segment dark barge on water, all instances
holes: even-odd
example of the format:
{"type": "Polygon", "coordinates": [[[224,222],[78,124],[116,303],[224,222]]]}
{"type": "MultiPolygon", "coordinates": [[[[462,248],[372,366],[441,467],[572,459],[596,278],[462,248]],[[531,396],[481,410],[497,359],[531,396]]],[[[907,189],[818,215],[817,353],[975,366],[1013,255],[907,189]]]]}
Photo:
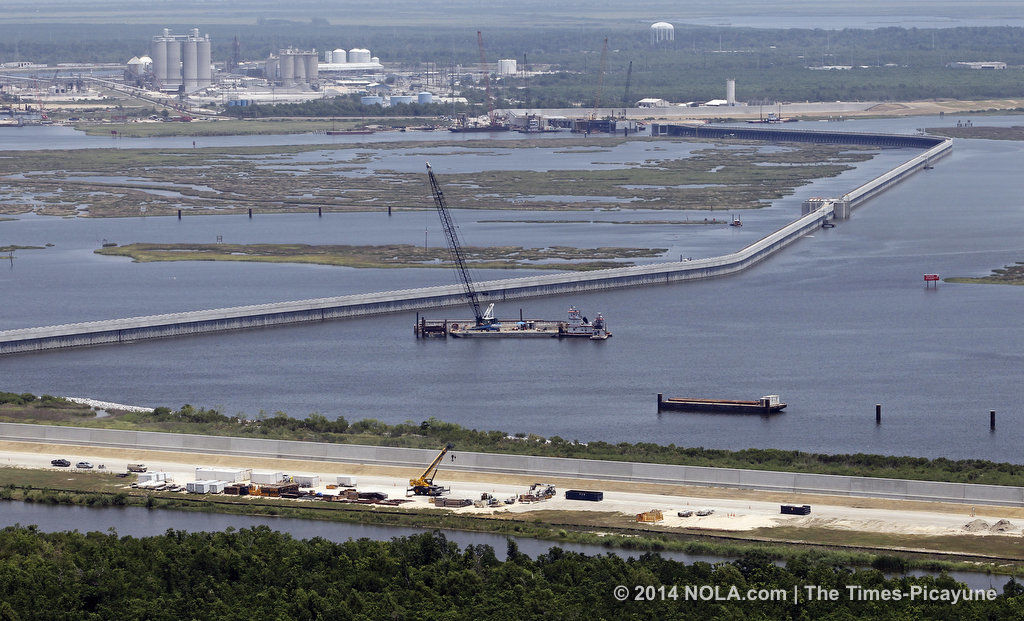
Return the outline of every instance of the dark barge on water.
{"type": "Polygon", "coordinates": [[[776,414],[786,407],[785,403],[780,402],[778,395],[766,395],[755,401],[730,400],[695,398],[665,398],[662,393],[658,393],[658,410],[674,410],[702,412],[738,413],[761,414],[776,414]]]}

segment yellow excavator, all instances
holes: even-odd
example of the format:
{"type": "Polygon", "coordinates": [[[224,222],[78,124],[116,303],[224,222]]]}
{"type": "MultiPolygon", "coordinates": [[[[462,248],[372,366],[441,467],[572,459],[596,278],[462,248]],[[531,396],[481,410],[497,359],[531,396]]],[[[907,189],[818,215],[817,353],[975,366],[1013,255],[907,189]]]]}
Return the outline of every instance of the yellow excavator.
{"type": "Polygon", "coordinates": [[[416,495],[435,496],[439,496],[451,490],[439,485],[434,485],[433,481],[439,465],[441,461],[450,450],[454,448],[452,444],[448,444],[439,453],[423,473],[418,477],[409,480],[409,491],[416,495]]]}

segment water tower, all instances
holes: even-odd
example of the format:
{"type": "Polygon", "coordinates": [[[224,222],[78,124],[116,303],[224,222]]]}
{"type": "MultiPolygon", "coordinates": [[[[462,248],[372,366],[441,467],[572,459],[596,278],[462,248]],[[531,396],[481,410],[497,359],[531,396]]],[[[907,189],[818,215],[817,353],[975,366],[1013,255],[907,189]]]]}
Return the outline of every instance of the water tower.
{"type": "Polygon", "coordinates": [[[672,24],[665,22],[658,22],[650,25],[650,41],[652,45],[657,45],[675,41],[674,40],[674,28],[672,24]]]}

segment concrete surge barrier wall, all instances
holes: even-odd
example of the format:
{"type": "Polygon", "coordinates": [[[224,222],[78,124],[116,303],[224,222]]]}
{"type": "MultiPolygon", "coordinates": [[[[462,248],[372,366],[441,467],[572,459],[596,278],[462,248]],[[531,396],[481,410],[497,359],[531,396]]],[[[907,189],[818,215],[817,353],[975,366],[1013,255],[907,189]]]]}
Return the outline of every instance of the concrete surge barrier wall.
{"type": "MultiPolygon", "coordinates": [[[[465,304],[465,298],[460,286],[453,285],[259,305],[33,328],[0,331],[0,355],[70,347],[127,342],[148,339],[371,315],[465,304]]],[[[478,282],[475,286],[483,300],[504,300],[625,287],[659,284],[727,275],[741,271],[763,260],[817,228],[832,215],[832,205],[826,205],[734,253],[700,260],[652,264],[579,273],[566,273],[478,282]]]]}
{"type": "MultiPolygon", "coordinates": [[[[935,137],[802,131],[678,125],[652,125],[653,135],[746,139],[779,142],[793,141],[922,148],[927,151],[834,201],[827,201],[819,208],[737,252],[693,261],[660,263],[579,273],[566,273],[478,282],[477,288],[482,300],[496,301],[661,284],[729,275],[748,269],[817,228],[830,217],[847,218],[851,209],[951,151],[952,141],[935,137]]],[[[159,315],[0,331],[0,355],[82,346],[107,344],[364,316],[461,305],[465,299],[460,286],[452,285],[159,315]]]]}
{"type": "MultiPolygon", "coordinates": [[[[442,463],[442,471],[482,472],[536,477],[539,481],[549,476],[631,482],[763,490],[784,493],[805,493],[985,505],[1024,506],[1024,488],[1020,487],[737,469],[466,452],[456,451],[457,460],[442,463]]],[[[260,457],[417,468],[425,468],[437,454],[432,450],[260,439],[99,429],[11,423],[0,423],[0,440],[51,444],[55,453],[67,451],[67,446],[89,446],[127,449],[205,453],[243,457],[260,457]]]]}

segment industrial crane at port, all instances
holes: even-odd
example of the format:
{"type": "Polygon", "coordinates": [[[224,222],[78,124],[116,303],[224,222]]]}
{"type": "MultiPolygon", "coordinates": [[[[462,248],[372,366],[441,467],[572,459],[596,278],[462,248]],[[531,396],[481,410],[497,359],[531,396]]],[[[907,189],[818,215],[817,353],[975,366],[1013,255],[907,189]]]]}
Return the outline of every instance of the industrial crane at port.
{"type": "Polygon", "coordinates": [[[427,468],[420,476],[409,481],[410,487],[408,491],[412,491],[415,495],[438,496],[448,491],[447,488],[433,483],[439,464],[446,454],[453,448],[453,444],[448,444],[438,454],[427,468]]]}
{"type": "Polygon", "coordinates": [[[478,297],[465,262],[461,243],[456,229],[446,204],[443,193],[428,162],[426,166],[433,199],[443,227],[449,251],[457,272],[465,290],[465,294],[474,314],[475,326],[479,329],[498,329],[493,319],[492,308],[489,308],[486,316],[481,312],[478,297]]]}

